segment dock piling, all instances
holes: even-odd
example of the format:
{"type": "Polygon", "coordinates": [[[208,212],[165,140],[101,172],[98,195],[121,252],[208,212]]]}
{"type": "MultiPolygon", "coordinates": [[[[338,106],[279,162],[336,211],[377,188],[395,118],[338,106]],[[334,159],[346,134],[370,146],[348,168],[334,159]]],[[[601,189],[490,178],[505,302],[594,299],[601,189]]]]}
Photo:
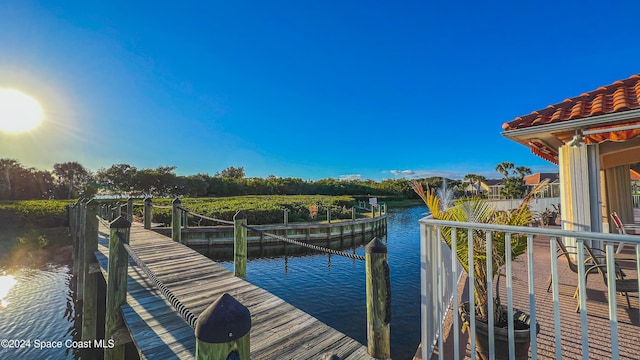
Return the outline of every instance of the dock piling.
{"type": "Polygon", "coordinates": [[[179,198],[175,198],[172,202],[172,239],[177,242],[181,242],[181,210],[178,208],[181,207],[181,201],[179,198]]]}
{"type": "MultiPolygon", "coordinates": [[[[128,253],[123,245],[129,243],[129,236],[131,223],[122,217],[117,217],[110,225],[108,269],[105,315],[105,339],[114,339],[121,328],[125,327],[120,308],[126,302],[127,290],[128,262],[128,253]]],[[[110,348],[105,348],[104,353],[104,360],[124,359],[124,345],[120,344],[110,348]]]]}
{"type": "Polygon", "coordinates": [[[127,201],[127,217],[126,217],[129,222],[133,222],[133,205],[134,199],[131,197],[129,197],[127,201]]]}
{"type": "Polygon", "coordinates": [[[79,207],[79,203],[76,203],[69,206],[70,214],[70,225],[73,248],[72,258],[73,260],[73,273],[76,274],[78,273],[78,239],[79,207]]]}
{"type": "Polygon", "coordinates": [[[196,360],[231,359],[250,360],[250,339],[251,319],[249,310],[229,294],[225,293],[200,314],[196,322],[195,330],[196,342],[196,360]]]}
{"type": "Polygon", "coordinates": [[[79,200],[77,208],[78,214],[78,231],[76,249],[77,258],[74,264],[76,267],[76,282],[77,280],[76,289],[76,293],[77,299],[83,299],[84,289],[84,265],[86,261],[85,253],[86,233],[85,234],[86,226],[86,204],[79,200]]]}
{"type": "Polygon", "coordinates": [[[82,331],[81,336],[83,341],[97,339],[96,331],[97,311],[97,288],[99,274],[90,272],[90,267],[95,261],[95,253],[98,243],[98,221],[97,217],[98,210],[98,206],[95,200],[90,200],[86,205],[85,235],[84,258],[83,272],[84,276],[84,289],[82,313],[82,331]]]}
{"type": "Polygon", "coordinates": [[[387,260],[388,252],[387,247],[376,237],[369,242],[365,248],[366,289],[367,313],[367,340],[368,353],[373,357],[379,359],[388,359],[391,357],[390,352],[390,344],[391,294],[389,268],[387,260]]]}
{"type": "Polygon", "coordinates": [[[247,225],[247,216],[244,212],[239,210],[233,217],[234,223],[234,273],[236,277],[246,278],[247,250],[247,229],[243,225],[247,225]]]}
{"type": "Polygon", "coordinates": [[[152,199],[147,197],[144,201],[144,208],[143,212],[144,218],[144,229],[150,229],[151,227],[152,215],[152,199]]]}

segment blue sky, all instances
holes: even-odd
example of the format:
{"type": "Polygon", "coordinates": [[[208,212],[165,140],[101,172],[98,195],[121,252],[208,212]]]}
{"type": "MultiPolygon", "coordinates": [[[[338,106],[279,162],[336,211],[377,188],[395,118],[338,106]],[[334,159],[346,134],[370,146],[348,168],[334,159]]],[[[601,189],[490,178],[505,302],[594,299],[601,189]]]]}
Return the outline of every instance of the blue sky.
{"type": "Polygon", "coordinates": [[[505,160],[540,171],[555,171],[556,167],[530,153],[528,149],[500,136],[502,123],[639,72],[637,30],[638,5],[633,2],[499,2],[451,2],[257,1],[179,2],[63,1],[47,2],[0,0],[0,88],[15,88],[38,99],[46,113],[44,123],[31,133],[13,134],[0,133],[0,158],[15,158],[25,166],[50,169],[55,162],[78,161],[93,171],[117,163],[127,163],[142,169],[174,164],[177,174],[214,173],[230,166],[244,166],[247,176],[286,176],[316,179],[351,175],[378,180],[400,176],[446,176],[457,179],[470,172],[498,178],[495,165],[505,160]]]}

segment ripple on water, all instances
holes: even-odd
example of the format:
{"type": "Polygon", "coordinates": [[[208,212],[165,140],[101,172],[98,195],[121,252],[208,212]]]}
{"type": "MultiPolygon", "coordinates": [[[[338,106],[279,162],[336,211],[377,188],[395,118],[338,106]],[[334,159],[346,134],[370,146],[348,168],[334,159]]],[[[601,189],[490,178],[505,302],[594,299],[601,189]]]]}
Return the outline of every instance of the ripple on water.
{"type": "Polygon", "coordinates": [[[69,286],[71,275],[69,267],[65,265],[48,265],[40,269],[25,268],[10,272],[16,282],[9,290],[5,299],[9,304],[4,308],[0,308],[0,333],[2,338],[24,340],[31,339],[32,347],[23,349],[0,349],[0,358],[50,358],[54,359],[72,358],[71,354],[66,354],[66,349],[33,349],[33,341],[37,339],[47,341],[64,341],[72,338],[70,330],[73,326],[74,315],[69,286]]]}

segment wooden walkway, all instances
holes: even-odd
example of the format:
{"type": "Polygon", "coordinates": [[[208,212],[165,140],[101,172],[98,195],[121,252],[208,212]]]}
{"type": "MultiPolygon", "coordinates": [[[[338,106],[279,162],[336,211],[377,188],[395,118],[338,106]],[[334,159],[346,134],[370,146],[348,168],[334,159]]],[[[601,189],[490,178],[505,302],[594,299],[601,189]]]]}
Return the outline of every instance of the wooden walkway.
{"type": "MultiPolygon", "coordinates": [[[[250,310],[252,324],[250,338],[251,359],[320,359],[329,354],[336,354],[342,359],[372,359],[363,345],[294,307],[278,297],[234,275],[213,261],[183,245],[136,224],[131,227],[130,246],[149,268],[196,317],[223,293],[228,293],[250,310]]],[[[178,314],[142,270],[131,258],[129,262],[127,303],[122,308],[123,318],[142,359],[190,359],[195,357],[195,332],[178,314]]],[[[108,261],[108,229],[100,223],[98,248],[96,256],[106,281],[108,261]]]]}

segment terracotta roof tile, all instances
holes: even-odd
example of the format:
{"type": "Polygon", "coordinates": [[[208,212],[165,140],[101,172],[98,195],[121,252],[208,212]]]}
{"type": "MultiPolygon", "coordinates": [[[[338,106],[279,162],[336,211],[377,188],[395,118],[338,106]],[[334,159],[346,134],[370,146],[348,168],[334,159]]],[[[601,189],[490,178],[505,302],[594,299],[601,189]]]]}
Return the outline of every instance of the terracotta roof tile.
{"type": "Polygon", "coordinates": [[[512,130],[526,128],[545,124],[554,123],[631,110],[640,109],[640,75],[634,75],[624,80],[619,80],[608,86],[603,86],[589,93],[584,93],[579,96],[573,98],[567,99],[560,103],[549,106],[541,110],[535,111],[530,114],[518,117],[511,121],[503,124],[503,130],[512,130]]]}

